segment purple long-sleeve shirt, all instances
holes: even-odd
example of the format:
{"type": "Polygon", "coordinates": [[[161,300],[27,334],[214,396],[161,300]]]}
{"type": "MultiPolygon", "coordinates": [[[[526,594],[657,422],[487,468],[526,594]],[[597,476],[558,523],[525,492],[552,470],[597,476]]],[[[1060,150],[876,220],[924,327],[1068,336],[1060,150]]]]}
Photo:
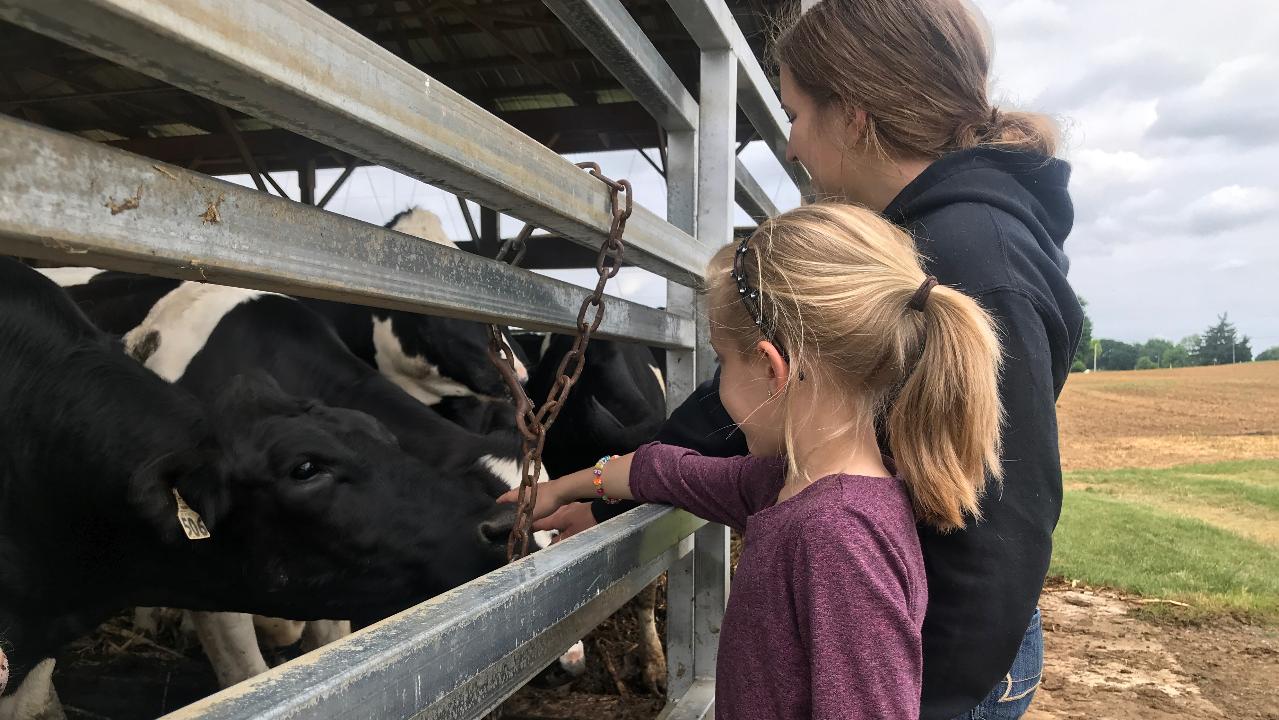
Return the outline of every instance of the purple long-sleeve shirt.
{"type": "Polygon", "coordinates": [[[630,489],[638,500],[670,504],[744,532],[745,544],[735,575],[719,639],[716,685],[716,717],[727,720],[802,718],[918,718],[922,668],[920,633],[927,601],[924,566],[911,504],[903,483],[897,478],[833,475],[818,479],[792,498],[776,502],[785,479],[782,459],[753,457],[709,458],[679,447],[652,443],[637,450],[630,471],[630,489]]]}

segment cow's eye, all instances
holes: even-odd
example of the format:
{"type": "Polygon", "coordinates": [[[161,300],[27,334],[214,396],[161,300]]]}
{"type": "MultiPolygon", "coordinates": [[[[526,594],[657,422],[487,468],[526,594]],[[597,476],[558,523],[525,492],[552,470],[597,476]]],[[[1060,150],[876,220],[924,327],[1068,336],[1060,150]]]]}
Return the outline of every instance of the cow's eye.
{"type": "Polygon", "coordinates": [[[297,480],[310,480],[322,472],[321,466],[315,463],[309,461],[305,461],[295,466],[290,473],[290,477],[297,480]]]}

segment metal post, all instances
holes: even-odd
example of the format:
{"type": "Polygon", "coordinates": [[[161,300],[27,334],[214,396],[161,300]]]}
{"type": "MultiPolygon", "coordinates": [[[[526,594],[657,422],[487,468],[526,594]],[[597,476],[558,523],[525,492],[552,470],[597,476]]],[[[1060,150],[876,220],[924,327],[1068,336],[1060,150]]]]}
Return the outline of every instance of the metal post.
{"type": "Polygon", "coordinates": [[[215,103],[210,103],[218,117],[225,131],[233,140],[249,174],[259,191],[266,193],[268,189],[261,176],[259,169],[248,148],[225,107],[215,103]]]}
{"type": "MultiPolygon", "coordinates": [[[[731,242],[735,156],[733,152],[736,105],[737,62],[731,50],[715,50],[702,52],[698,161],[698,181],[696,237],[707,246],[717,247],[731,242]]],[[[729,561],[729,542],[727,528],[717,525],[710,525],[697,532],[695,544],[695,674],[699,677],[714,677],[719,633],[727,596],[729,561]]],[[[704,345],[706,333],[698,332],[698,346],[704,345]]],[[[709,375],[705,368],[699,368],[699,375],[709,375]]]]}
{"type": "Polygon", "coordinates": [[[477,250],[480,246],[480,237],[467,201],[463,196],[456,196],[457,201],[468,230],[469,237],[477,250]]]}
{"type": "MultiPolygon", "coordinates": [[[[690,690],[694,679],[694,553],[689,553],[670,567],[667,577],[667,630],[666,651],[668,670],[667,688],[668,702],[674,704],[690,690]]],[[[692,131],[670,132],[667,138],[667,221],[690,234],[694,234],[696,207],[697,133],[692,131]]],[[[667,351],[666,377],[668,410],[679,407],[693,391],[697,383],[697,367],[709,359],[693,350],[667,351]]],[[[667,281],[667,307],[670,312],[689,316],[695,312],[696,293],[693,289],[667,281]]]]}
{"type": "MultiPolygon", "coordinates": [[[[588,49],[613,71],[616,78],[658,122],[659,133],[687,131],[697,128],[698,104],[620,0],[546,0],[546,4],[588,49]]],[[[777,214],[775,207],[744,165],[736,163],[737,202],[756,221],[777,214]]],[[[666,172],[667,162],[663,154],[662,173],[666,172]]],[[[755,63],[753,56],[747,59],[755,63]]]]}
{"type": "Polygon", "coordinates": [[[496,257],[500,240],[499,216],[496,210],[481,206],[480,213],[480,227],[479,242],[477,246],[480,255],[491,258],[496,257]]]}
{"type": "Polygon", "coordinates": [[[803,167],[786,159],[787,134],[785,116],[772,86],[752,51],[725,0],[668,0],[671,7],[700,48],[704,51],[716,49],[731,49],[738,63],[737,70],[741,91],[738,101],[743,112],[786,171],[798,186],[802,195],[809,195],[809,177],[803,167]]]}
{"type": "Polygon", "coordinates": [[[299,201],[305,204],[314,205],[315,200],[316,164],[314,158],[310,158],[298,169],[299,191],[300,189],[299,201]]]}

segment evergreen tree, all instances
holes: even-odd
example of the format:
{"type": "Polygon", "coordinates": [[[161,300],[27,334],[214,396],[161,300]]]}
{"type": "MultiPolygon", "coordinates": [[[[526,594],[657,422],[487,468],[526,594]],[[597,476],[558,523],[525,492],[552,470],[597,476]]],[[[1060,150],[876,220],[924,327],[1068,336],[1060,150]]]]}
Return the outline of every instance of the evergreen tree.
{"type": "Polygon", "coordinates": [[[1228,364],[1240,360],[1240,351],[1246,349],[1248,359],[1252,359],[1247,337],[1240,341],[1235,326],[1228,321],[1227,313],[1223,313],[1216,324],[1208,328],[1199,338],[1199,343],[1192,351],[1192,356],[1198,365],[1228,364]]]}
{"type": "Polygon", "coordinates": [[[1245,334],[1240,341],[1235,344],[1234,362],[1250,362],[1252,359],[1252,351],[1250,345],[1250,338],[1245,334]]]}

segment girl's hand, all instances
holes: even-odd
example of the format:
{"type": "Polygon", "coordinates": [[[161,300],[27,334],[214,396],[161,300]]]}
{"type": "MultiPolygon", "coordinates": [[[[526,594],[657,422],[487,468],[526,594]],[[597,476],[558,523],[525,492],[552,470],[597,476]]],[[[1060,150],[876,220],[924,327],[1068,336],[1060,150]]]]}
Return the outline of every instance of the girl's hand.
{"type": "MultiPolygon", "coordinates": [[[[548,517],[568,502],[570,499],[559,497],[557,481],[538,483],[536,504],[534,508],[532,520],[536,521],[548,517]]],[[[499,496],[495,502],[499,503],[512,504],[518,502],[520,488],[515,488],[499,496]]]]}
{"type": "Polygon", "coordinates": [[[533,531],[558,531],[552,543],[557,543],[591,527],[597,524],[589,502],[569,502],[547,517],[532,524],[533,531]]]}

